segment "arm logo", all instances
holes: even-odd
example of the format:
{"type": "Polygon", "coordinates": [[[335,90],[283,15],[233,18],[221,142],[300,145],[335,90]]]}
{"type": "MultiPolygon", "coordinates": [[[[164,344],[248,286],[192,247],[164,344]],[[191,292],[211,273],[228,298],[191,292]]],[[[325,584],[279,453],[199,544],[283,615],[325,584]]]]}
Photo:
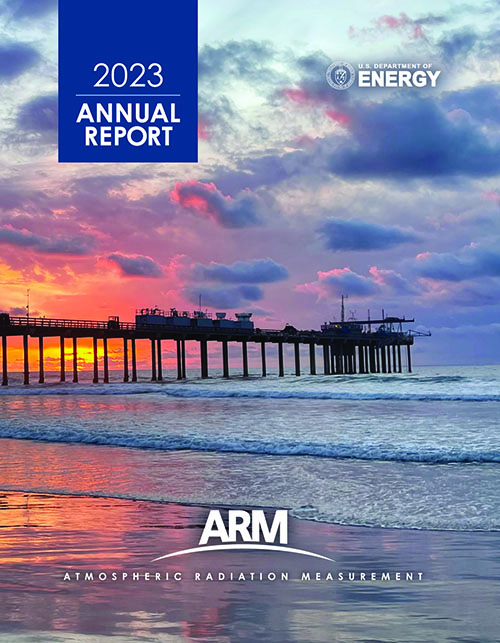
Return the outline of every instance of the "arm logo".
{"type": "Polygon", "coordinates": [[[334,562],[331,558],[312,552],[288,546],[288,510],[276,510],[270,525],[263,510],[229,510],[227,528],[219,510],[211,510],[207,518],[198,546],[193,548],[178,551],[155,558],[152,562],[183,555],[209,551],[232,550],[262,550],[291,553],[318,558],[334,562]],[[219,539],[220,544],[207,544],[212,539],[219,539]],[[275,544],[277,540],[280,544],[275,544]]]}
{"type": "Polygon", "coordinates": [[[343,61],[336,61],[329,66],[326,73],[327,82],[334,90],[346,90],[354,83],[356,74],[354,67],[350,63],[343,61]]]}

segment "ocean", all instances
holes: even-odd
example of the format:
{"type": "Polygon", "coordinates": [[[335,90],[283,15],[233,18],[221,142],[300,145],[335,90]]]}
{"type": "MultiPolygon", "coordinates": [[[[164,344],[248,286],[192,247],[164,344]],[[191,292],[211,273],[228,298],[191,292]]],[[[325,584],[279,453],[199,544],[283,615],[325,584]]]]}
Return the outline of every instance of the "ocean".
{"type": "Polygon", "coordinates": [[[205,381],[188,372],[188,381],[177,382],[168,370],[163,383],[150,383],[145,371],[136,383],[121,383],[117,371],[109,384],[91,384],[89,374],[81,374],[81,384],[55,382],[56,373],[48,373],[48,384],[23,386],[18,375],[0,393],[0,489],[9,490],[175,502],[196,505],[285,507],[298,519],[348,525],[462,531],[496,531],[500,529],[500,433],[497,426],[500,407],[500,366],[416,367],[413,374],[334,376],[239,377],[224,380],[216,375],[205,381]]]}

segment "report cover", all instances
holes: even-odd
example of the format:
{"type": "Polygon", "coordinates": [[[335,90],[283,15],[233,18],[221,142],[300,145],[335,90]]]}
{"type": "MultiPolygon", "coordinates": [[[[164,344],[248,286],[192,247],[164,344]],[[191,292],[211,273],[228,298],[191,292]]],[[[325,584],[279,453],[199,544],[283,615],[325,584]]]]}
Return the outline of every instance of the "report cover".
{"type": "Polygon", "coordinates": [[[499,640],[499,402],[500,183],[499,2],[451,2],[284,0],[1,0],[0,13],[0,643],[108,642],[493,643],[499,640]]]}

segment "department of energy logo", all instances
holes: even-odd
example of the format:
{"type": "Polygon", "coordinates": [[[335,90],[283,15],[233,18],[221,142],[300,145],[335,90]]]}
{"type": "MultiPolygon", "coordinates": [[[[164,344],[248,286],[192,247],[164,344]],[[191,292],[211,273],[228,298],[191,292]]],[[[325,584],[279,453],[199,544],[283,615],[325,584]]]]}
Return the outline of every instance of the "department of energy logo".
{"type": "Polygon", "coordinates": [[[369,63],[358,63],[355,70],[354,66],[344,61],[336,61],[329,66],[326,72],[326,78],[329,85],[336,90],[346,90],[355,83],[357,88],[419,88],[428,87],[435,88],[441,73],[441,69],[435,69],[433,63],[399,62],[369,63]]]}
{"type": "Polygon", "coordinates": [[[335,61],[328,68],[326,74],[327,81],[332,88],[336,90],[347,90],[354,82],[356,74],[353,66],[349,63],[344,61],[335,61]]]}
{"type": "Polygon", "coordinates": [[[229,510],[227,529],[219,510],[211,510],[206,521],[199,543],[198,547],[177,551],[157,557],[152,562],[179,556],[204,552],[227,550],[263,550],[289,553],[308,556],[334,562],[331,558],[312,552],[288,546],[288,510],[276,510],[270,526],[263,510],[229,510]],[[211,539],[218,539],[220,544],[207,544],[211,539]],[[275,544],[277,540],[280,544],[275,544]]]}

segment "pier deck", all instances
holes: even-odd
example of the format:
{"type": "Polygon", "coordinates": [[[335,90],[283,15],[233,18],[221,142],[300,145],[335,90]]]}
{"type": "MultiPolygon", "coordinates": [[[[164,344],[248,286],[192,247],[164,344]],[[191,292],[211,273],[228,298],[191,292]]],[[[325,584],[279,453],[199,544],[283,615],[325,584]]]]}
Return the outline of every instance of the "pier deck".
{"type": "Polygon", "coordinates": [[[123,378],[124,382],[137,381],[136,341],[150,341],[151,353],[151,381],[161,381],[163,377],[161,344],[163,340],[176,341],[177,379],[186,379],[186,341],[199,342],[201,378],[209,377],[208,358],[208,342],[221,342],[222,348],[223,376],[229,377],[228,346],[230,342],[242,344],[242,375],[248,377],[248,343],[261,344],[261,376],[267,376],[266,344],[278,344],[278,376],[285,375],[284,344],[294,345],[294,359],[295,373],[298,377],[302,372],[300,345],[309,345],[309,373],[316,376],[316,347],[322,347],[322,365],[324,375],[403,372],[401,347],[406,347],[406,370],[411,373],[411,355],[410,348],[418,331],[403,330],[403,324],[415,321],[411,319],[388,317],[382,320],[350,321],[326,325],[320,330],[298,330],[288,325],[282,330],[253,328],[178,327],[150,324],[146,327],[130,322],[121,322],[115,318],[103,321],[17,317],[0,313],[0,330],[2,354],[2,385],[8,385],[8,337],[23,337],[24,384],[30,384],[30,374],[28,347],[28,337],[39,338],[39,365],[38,382],[44,383],[44,338],[60,337],[60,380],[66,381],[65,358],[66,340],[71,340],[73,360],[72,381],[78,383],[78,338],[91,338],[93,342],[94,383],[99,382],[98,343],[103,344],[103,382],[109,382],[108,339],[121,339],[123,343],[123,378]]]}

